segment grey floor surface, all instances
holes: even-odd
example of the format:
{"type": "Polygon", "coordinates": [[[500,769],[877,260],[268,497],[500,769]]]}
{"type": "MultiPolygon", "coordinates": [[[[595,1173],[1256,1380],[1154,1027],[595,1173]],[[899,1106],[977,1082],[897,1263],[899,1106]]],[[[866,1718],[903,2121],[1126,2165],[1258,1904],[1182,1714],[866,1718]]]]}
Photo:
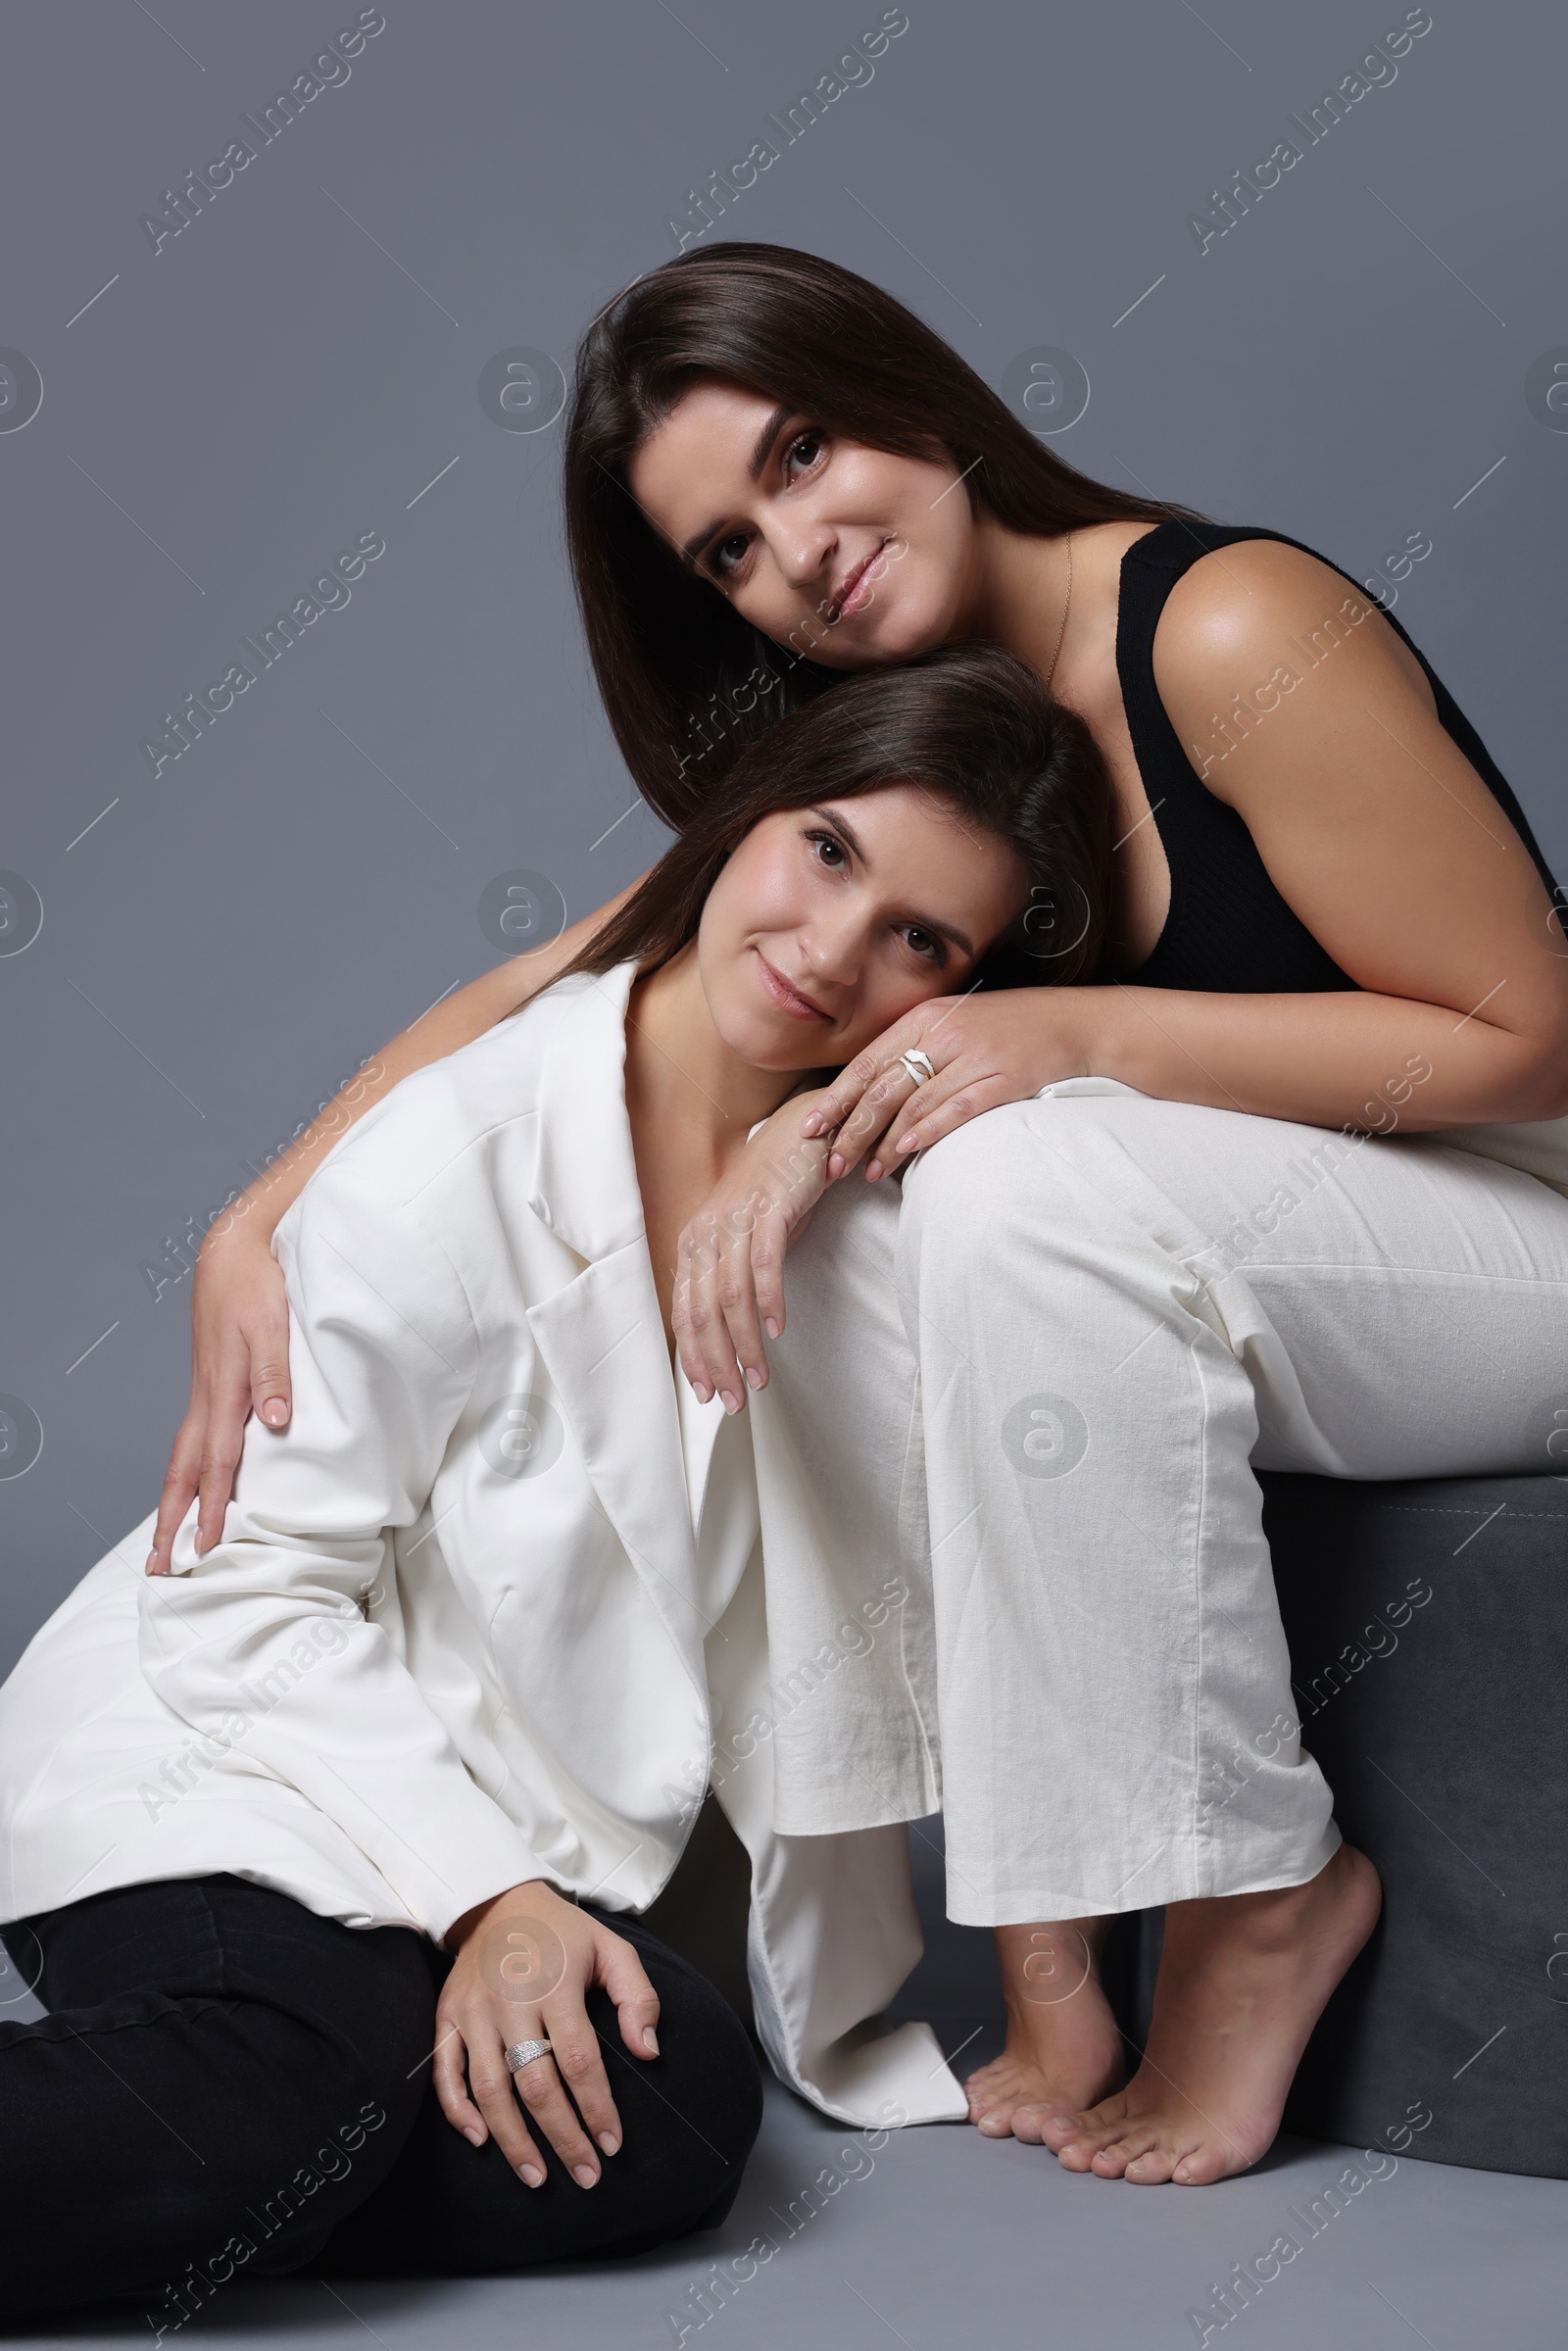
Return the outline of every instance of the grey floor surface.
{"type": "MultiPolygon", "coordinates": [[[[985,2140],[962,2125],[896,2133],[878,2153],[772,2087],[764,2131],[726,2228],[631,2263],[495,2280],[232,2283],[180,2338],[342,2346],[378,2342],[391,2351],[460,2343],[468,2351],[567,2344],[575,2351],[700,2342],[736,2351],[849,2351],[901,2341],[914,2351],[972,2344],[1132,2351],[1198,2341],[1188,2312],[1235,2263],[1252,2260],[1340,2174],[1345,2152],[1297,2141],[1280,2146],[1257,2173],[1211,2190],[1150,2192],[1064,2173],[1039,2150],[985,2140]],[[742,2284],[710,2285],[760,2236],[777,2248],[742,2284]],[[803,2192],[828,2171],[844,2183],[806,2218],[803,2192]]],[[[1505,2345],[1508,2351],[1558,2351],[1568,2337],[1568,2186],[1405,2161],[1345,2209],[1215,2341],[1243,2339],[1255,2351],[1406,2351],[1423,2340],[1437,2351],[1505,2345]]],[[[143,2319],[74,2321],[24,2339],[65,2344],[147,2341],[143,2319]]]]}
{"type": "MultiPolygon", "coordinates": [[[[879,2147],[770,2084],[763,2131],[726,2227],[627,2264],[561,2267],[503,2280],[233,2282],[182,2330],[179,2340],[354,2347],[596,2351],[702,2343],[704,2351],[860,2351],[901,2342],[910,2351],[945,2351],[956,2345],[1156,2351],[1200,2340],[1191,2316],[1237,2265],[1262,2255],[1283,2229],[1304,2239],[1300,2253],[1211,2341],[1265,2351],[1559,2350],[1568,2342],[1568,2182],[1501,2176],[1401,2159],[1308,2233],[1298,2222],[1341,2176],[1348,2150],[1285,2139],[1251,2175],[1207,2190],[1149,2190],[1063,2173],[1042,2150],[985,2139],[963,2125],[896,2131],[879,2147]]],[[[942,1920],[937,1850],[919,1829],[914,1842],[929,1949],[899,2009],[930,2018],[950,2051],[971,2036],[961,2071],[1000,2047],[1000,2016],[985,1937],[942,1920]]],[[[5,2339],[66,2345],[147,2341],[144,2318],[95,2315],[5,2339]]]]}

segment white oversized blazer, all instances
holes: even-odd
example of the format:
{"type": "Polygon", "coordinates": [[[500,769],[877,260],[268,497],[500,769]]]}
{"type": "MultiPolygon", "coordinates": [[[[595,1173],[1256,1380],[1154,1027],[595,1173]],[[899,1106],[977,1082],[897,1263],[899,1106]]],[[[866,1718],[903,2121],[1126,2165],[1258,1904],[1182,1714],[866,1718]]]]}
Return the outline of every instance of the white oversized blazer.
{"type": "MultiPolygon", "coordinates": [[[[468,1047],[403,1082],[333,1149],[276,1231],[292,1315],[293,1422],[279,1435],[251,1422],[221,1543],[198,1558],[188,1516],[167,1580],[141,1575],[151,1521],[95,1567],[37,1635],[0,1693],[1,1921],[123,1885],[228,1870],[354,1926],[409,1923],[437,1937],[471,1905],[536,1876],[612,1908],[643,1908],[671,1874],[710,1774],[714,1728],[766,1717],[769,1671],[749,1420],[676,1391],[653,1280],[624,1099],[624,1017],[631,966],[564,982],[468,1047]]],[[[804,1838],[774,1834],[771,1747],[754,1738],[714,1780],[753,1865],[750,1975],[760,2033],[779,2076],[829,2113],[863,2123],[960,2118],[965,2102],[927,2026],[874,2026],[921,1949],[901,1826],[804,1838]]]]}

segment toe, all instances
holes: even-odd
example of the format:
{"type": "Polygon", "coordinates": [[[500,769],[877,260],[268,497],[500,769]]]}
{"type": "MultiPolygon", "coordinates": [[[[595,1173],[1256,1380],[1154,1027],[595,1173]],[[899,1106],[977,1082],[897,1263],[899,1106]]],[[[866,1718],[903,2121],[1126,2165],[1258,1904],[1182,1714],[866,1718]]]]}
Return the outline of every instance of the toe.
{"type": "Polygon", "coordinates": [[[1128,2119],[1124,2096],[1117,2094],[1089,2109],[1074,2112],[1063,2110],[1041,2110],[1044,2142],[1059,2155],[1068,2144],[1084,2144],[1092,2151],[1102,2146],[1125,2131],[1128,2119]]]}
{"type": "Polygon", "coordinates": [[[1128,2175],[1130,2166],[1149,2155],[1152,2143],[1149,2132],[1121,2132],[1108,2139],[1096,2150],[1092,2160],[1092,2167],[1099,2176],[1118,2179],[1128,2175]]]}
{"type": "Polygon", "coordinates": [[[968,2078],[964,2084],[964,2092],[971,2120],[977,2121],[981,2116],[1000,2111],[1008,2112],[1016,2101],[1017,2085],[998,2065],[968,2078]]]}
{"type": "Polygon", "coordinates": [[[1163,2184],[1172,2180],[1175,2160],[1169,2147],[1154,2145],[1132,2157],[1125,2166],[1121,2177],[1135,2184],[1163,2184]]]}
{"type": "Polygon", "coordinates": [[[991,2137],[999,2137],[1015,2134],[1016,2115],[1010,2117],[1004,2109],[993,2109],[970,2115],[981,2133],[991,2137]]]}

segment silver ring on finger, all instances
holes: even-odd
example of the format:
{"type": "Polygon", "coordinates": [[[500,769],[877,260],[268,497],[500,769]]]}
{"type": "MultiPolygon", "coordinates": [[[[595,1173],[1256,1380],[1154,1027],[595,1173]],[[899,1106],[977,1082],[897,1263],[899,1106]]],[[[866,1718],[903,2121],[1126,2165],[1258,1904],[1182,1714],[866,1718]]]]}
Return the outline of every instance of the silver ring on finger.
{"type": "Polygon", "coordinates": [[[933,1080],[936,1073],[932,1060],[921,1049],[913,1048],[904,1053],[900,1057],[901,1064],[915,1085],[933,1080]]]}
{"type": "Polygon", "coordinates": [[[505,2053],[509,2067],[514,2075],[552,2052],[552,2043],[546,2039],[523,2039],[507,2046],[505,2053]]]}

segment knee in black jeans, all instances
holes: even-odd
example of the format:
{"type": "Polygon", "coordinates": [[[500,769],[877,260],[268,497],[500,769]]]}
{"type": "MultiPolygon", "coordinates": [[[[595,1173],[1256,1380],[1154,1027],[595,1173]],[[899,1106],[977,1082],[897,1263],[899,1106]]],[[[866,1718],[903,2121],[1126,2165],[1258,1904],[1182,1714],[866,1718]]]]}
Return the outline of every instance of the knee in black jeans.
{"type": "Polygon", "coordinates": [[[6,1933],[43,1962],[38,1988],[52,2013],[36,2025],[0,2024],[0,2200],[7,2217],[0,2316],[13,2319],[111,2298],[136,2298],[157,2339],[195,2319],[235,2277],[297,2273],[478,2275],[562,2257],[639,2251],[724,2217],[760,2122],[760,2083],[750,2042],[729,2005],[683,1961],[627,1919],[605,1920],[636,1946],[662,2000],[659,2059],[632,2059],[608,1997],[596,1989],[588,2000],[626,2137],[594,2190],[581,2190],[542,2142],[549,2178],[536,2192],[516,2179],[492,2141],[475,2151],[445,2119],[430,2083],[435,2003],[453,1958],[406,1929],[352,1930],[238,1879],[223,1876],[136,1886],[71,1905],[6,1933]]]}
{"type": "MultiPolygon", "coordinates": [[[[671,2082],[658,2085],[665,2097],[678,2096],[677,2124],[671,2126],[686,2144],[685,2226],[667,2229],[671,2237],[697,2227],[718,2227],[731,2207],[762,2119],[762,2079],[750,2035],[727,1999],[697,1970],[627,1918],[611,1916],[606,1923],[634,1943],[661,2000],[659,2039],[671,2064],[671,2082]]],[[[606,2030],[615,2060],[610,2063],[612,2088],[619,2103],[622,2082],[642,2069],[625,2051],[612,2009],[606,2030]]]]}
{"type": "MultiPolygon", "coordinates": [[[[622,2256],[722,2222],[738,2189],[761,2118],[761,2081],[750,2039],[728,2002],[694,1969],[623,1915],[594,1913],[635,1945],[660,1998],[659,2058],[632,2057],[621,2040],[615,2009],[602,1989],[591,1990],[587,2003],[623,2129],[621,2151],[605,2161],[597,2186],[580,2188],[536,2129],[531,2131],[548,2171],[544,2186],[528,2189],[492,2140],[475,2150],[452,2128],[431,2091],[387,2182],[338,2229],[314,2272],[340,2276],[494,2274],[552,2259],[622,2256]]],[[[430,1952],[431,1971],[439,1982],[452,1964],[447,1954],[430,1952]]]]}

